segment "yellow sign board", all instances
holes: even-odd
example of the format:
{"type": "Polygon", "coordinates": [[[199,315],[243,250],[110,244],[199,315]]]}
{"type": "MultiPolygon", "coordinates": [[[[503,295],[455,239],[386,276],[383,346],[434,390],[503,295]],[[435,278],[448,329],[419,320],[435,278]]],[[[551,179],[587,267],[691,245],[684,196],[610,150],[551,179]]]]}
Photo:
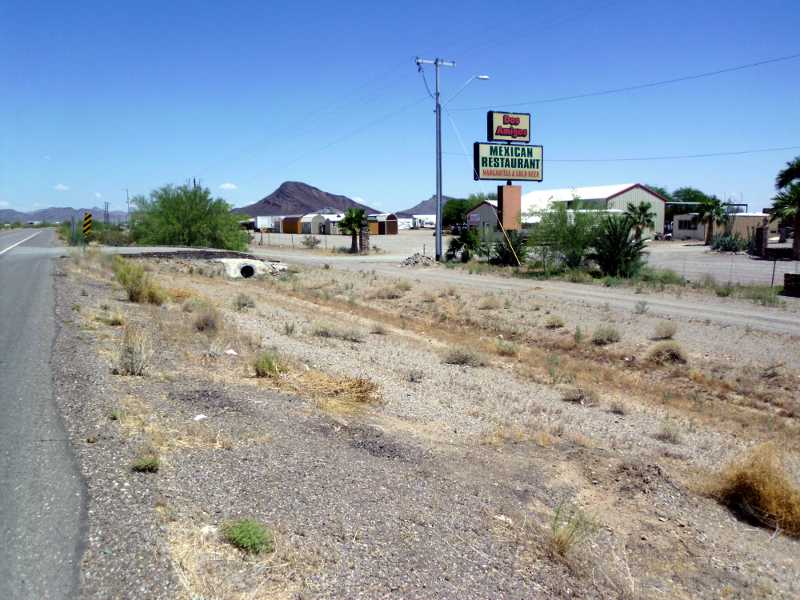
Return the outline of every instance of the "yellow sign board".
{"type": "Polygon", "coordinates": [[[528,113],[514,113],[494,111],[487,111],[487,139],[490,141],[501,141],[529,143],[531,139],[531,115],[528,113]]]}

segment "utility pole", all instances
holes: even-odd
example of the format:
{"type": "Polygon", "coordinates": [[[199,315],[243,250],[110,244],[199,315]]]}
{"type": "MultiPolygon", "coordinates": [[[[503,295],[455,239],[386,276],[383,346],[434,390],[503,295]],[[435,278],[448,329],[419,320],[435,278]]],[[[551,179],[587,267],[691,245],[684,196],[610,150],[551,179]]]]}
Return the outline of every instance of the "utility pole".
{"type": "Polygon", "coordinates": [[[127,209],[126,222],[126,226],[129,227],[130,207],[130,201],[128,188],[125,189],[126,195],[126,203],[127,209]]]}
{"type": "Polygon", "coordinates": [[[417,57],[415,62],[420,70],[424,64],[430,64],[434,65],[435,71],[435,110],[436,132],[436,213],[435,236],[435,255],[436,261],[441,261],[443,256],[442,247],[442,162],[441,137],[441,111],[439,77],[439,70],[441,66],[450,67],[456,67],[455,61],[449,61],[438,58],[432,59],[425,59],[417,57]]]}

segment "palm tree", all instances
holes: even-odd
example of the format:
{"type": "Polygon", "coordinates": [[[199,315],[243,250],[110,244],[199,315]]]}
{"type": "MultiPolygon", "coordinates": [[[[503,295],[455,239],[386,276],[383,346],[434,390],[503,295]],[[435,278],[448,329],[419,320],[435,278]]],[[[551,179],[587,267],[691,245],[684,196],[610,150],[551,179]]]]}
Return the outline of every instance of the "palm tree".
{"type": "Polygon", "coordinates": [[[351,253],[358,253],[358,237],[361,230],[366,223],[366,216],[364,209],[351,208],[346,211],[344,218],[339,223],[339,229],[345,233],[351,235],[351,253]]]}
{"type": "Polygon", "coordinates": [[[779,172],[776,178],[776,187],[778,193],[773,199],[773,211],[771,220],[780,219],[786,221],[793,221],[794,227],[792,256],[794,260],[800,260],[800,240],[798,236],[800,229],[800,156],[787,163],[786,167],[779,172]]]}
{"type": "Polygon", "coordinates": [[[776,189],[781,190],[800,180],[800,155],[791,161],[787,162],[786,167],[779,172],[776,178],[776,189]]]}
{"type": "Polygon", "coordinates": [[[633,225],[635,238],[638,242],[642,237],[643,230],[647,228],[654,228],[655,224],[656,213],[652,210],[652,206],[648,203],[644,202],[640,202],[637,206],[630,202],[624,214],[629,218],[633,225]]]}
{"type": "Polygon", "coordinates": [[[705,226],[705,245],[710,245],[713,237],[714,224],[721,225],[727,221],[728,216],[720,200],[713,195],[702,200],[698,208],[698,217],[705,226]]]}

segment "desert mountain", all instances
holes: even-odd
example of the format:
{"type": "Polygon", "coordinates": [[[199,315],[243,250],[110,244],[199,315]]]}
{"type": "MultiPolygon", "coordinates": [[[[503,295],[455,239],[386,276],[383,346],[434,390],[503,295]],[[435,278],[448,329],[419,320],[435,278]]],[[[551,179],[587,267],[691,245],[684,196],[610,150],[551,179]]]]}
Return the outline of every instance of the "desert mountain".
{"type": "Polygon", "coordinates": [[[362,208],[368,213],[380,212],[361,204],[345,196],[327,193],[317,188],[301,182],[288,181],[283,183],[272,193],[255,203],[242,207],[234,209],[234,212],[243,213],[251,216],[296,215],[327,211],[342,212],[349,208],[362,208]]]}
{"type": "MultiPolygon", "coordinates": [[[[22,212],[10,209],[0,209],[0,223],[10,223],[19,222],[24,223],[32,221],[49,222],[51,223],[69,221],[74,217],[77,220],[82,219],[85,212],[91,212],[95,220],[102,221],[104,216],[103,209],[96,207],[74,209],[70,207],[50,207],[44,209],[28,212],[22,212]]],[[[126,213],[123,211],[109,211],[109,218],[112,223],[126,222],[126,213]]]]}
{"type": "MultiPolygon", "coordinates": [[[[410,208],[395,213],[399,216],[408,217],[415,214],[430,215],[436,213],[436,196],[432,195],[429,199],[425,200],[410,208]]],[[[451,200],[456,200],[456,198],[442,195],[443,206],[451,200]]]]}

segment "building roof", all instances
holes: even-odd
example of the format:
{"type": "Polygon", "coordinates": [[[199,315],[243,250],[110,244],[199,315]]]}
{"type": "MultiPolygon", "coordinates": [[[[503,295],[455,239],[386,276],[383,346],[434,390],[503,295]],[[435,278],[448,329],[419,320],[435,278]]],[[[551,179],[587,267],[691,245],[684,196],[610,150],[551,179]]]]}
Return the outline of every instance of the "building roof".
{"type": "Polygon", "coordinates": [[[368,220],[381,222],[388,220],[397,220],[397,216],[393,213],[378,213],[376,214],[372,214],[368,215],[368,220]]]}
{"type": "Polygon", "coordinates": [[[530,191],[522,196],[521,208],[524,213],[530,210],[545,210],[552,202],[567,202],[578,198],[585,201],[598,200],[607,200],[623,193],[633,188],[638,187],[645,189],[662,200],[667,201],[662,196],[643,185],[638,183],[624,183],[611,185],[591,186],[530,191]]]}

